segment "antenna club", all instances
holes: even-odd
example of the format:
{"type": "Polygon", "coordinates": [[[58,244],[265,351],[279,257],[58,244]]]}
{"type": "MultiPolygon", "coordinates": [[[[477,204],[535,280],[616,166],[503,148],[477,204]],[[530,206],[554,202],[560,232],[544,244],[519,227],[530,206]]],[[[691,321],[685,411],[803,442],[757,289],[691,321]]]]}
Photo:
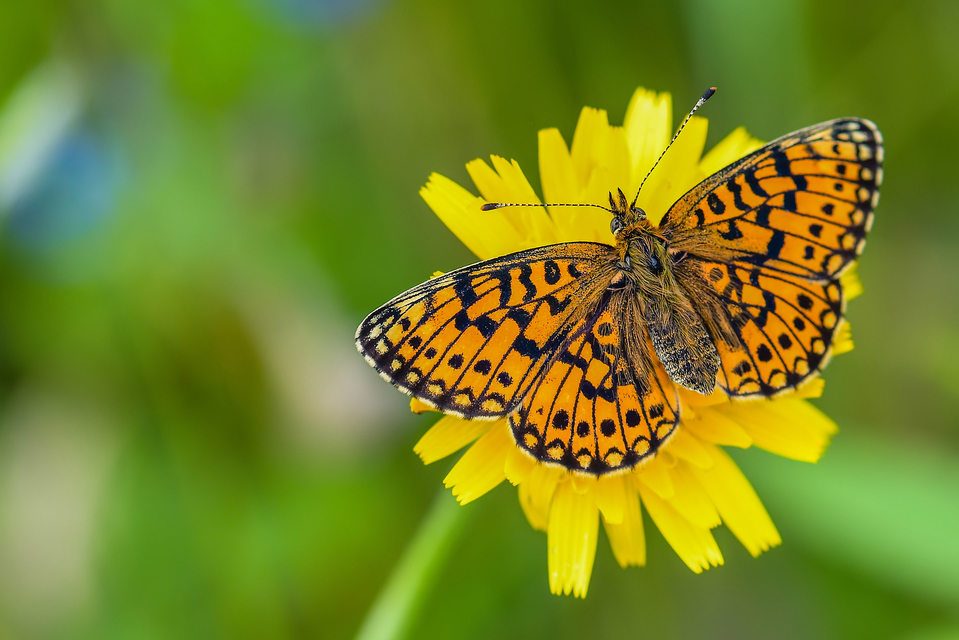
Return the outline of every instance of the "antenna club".
{"type": "Polygon", "coordinates": [[[481,211],[489,211],[505,207],[506,205],[502,203],[486,203],[481,206],[481,211]]]}
{"type": "Polygon", "coordinates": [[[710,87],[700,98],[689,113],[682,122],[670,141],[643,179],[632,202],[631,207],[635,206],[641,191],[645,183],[663,158],[668,150],[680,135],[686,125],[697,111],[716,91],[716,87],[710,87]]]}

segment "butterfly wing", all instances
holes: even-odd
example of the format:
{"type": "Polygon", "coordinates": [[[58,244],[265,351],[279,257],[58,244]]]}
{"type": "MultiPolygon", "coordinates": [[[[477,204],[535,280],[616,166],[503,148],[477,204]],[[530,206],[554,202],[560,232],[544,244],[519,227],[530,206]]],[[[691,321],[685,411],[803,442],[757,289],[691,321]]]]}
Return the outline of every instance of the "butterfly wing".
{"type": "Polygon", "coordinates": [[[536,381],[522,405],[509,419],[514,438],[527,452],[540,461],[595,475],[631,468],[645,458],[654,454],[672,433],[679,419],[680,410],[675,388],[661,367],[654,366],[648,354],[652,353],[636,301],[628,292],[606,292],[595,311],[570,328],[571,340],[536,381]]]}
{"type": "Polygon", "coordinates": [[[731,396],[771,396],[795,388],[824,367],[842,319],[843,307],[842,289],[838,280],[814,281],[753,265],[717,262],[690,257],[677,266],[677,279],[687,286],[695,282],[696,289],[705,292],[698,297],[714,296],[714,307],[710,309],[699,308],[700,316],[711,314],[713,323],[724,323],[731,337],[714,341],[721,361],[716,383],[731,396]]]}
{"type": "Polygon", "coordinates": [[[401,390],[447,413],[471,419],[488,419],[504,416],[520,402],[543,368],[568,339],[568,328],[583,318],[598,304],[614,270],[615,252],[609,245],[594,243],[567,243],[528,250],[461,268],[418,285],[371,313],[360,325],[355,336],[358,349],[383,377],[401,390]]]}
{"type": "Polygon", "coordinates": [[[706,254],[819,280],[836,279],[861,252],[871,223],[882,177],[882,143],[880,133],[873,123],[859,119],[842,119],[814,125],[774,141],[706,179],[683,196],[669,209],[659,229],[670,241],[670,249],[701,255],[706,254]]]}
{"type": "Polygon", "coordinates": [[[877,127],[866,119],[843,119],[819,124],[780,138],[720,171],[684,195],[667,213],[660,228],[675,256],[688,255],[676,264],[676,275],[716,339],[722,363],[718,383],[732,396],[769,396],[795,388],[825,366],[845,308],[839,277],[862,251],[871,224],[882,177],[882,139],[877,127]]]}

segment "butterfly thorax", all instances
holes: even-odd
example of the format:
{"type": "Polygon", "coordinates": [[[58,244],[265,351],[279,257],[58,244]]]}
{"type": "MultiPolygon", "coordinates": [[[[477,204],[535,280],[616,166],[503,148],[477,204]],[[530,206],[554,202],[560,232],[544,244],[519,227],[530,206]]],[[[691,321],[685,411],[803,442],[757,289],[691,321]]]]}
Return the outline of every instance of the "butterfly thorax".
{"type": "MultiPolygon", "coordinates": [[[[650,222],[642,208],[629,204],[620,190],[618,200],[609,195],[614,215],[610,228],[616,239],[617,268],[608,288],[614,295],[625,297],[624,304],[636,305],[634,316],[643,320],[655,353],[671,379],[677,384],[707,395],[715,389],[719,358],[713,339],[674,272],[674,259],[669,250],[667,238],[650,222]]],[[[631,331],[627,326],[624,335],[631,331]]]]}
{"type": "Polygon", "coordinates": [[[667,240],[648,219],[644,210],[629,203],[620,189],[618,201],[610,193],[610,202],[614,216],[609,227],[616,240],[616,253],[618,257],[617,270],[610,285],[610,290],[629,289],[645,292],[649,295],[660,295],[666,291],[672,278],[670,257],[667,250],[667,240]]]}

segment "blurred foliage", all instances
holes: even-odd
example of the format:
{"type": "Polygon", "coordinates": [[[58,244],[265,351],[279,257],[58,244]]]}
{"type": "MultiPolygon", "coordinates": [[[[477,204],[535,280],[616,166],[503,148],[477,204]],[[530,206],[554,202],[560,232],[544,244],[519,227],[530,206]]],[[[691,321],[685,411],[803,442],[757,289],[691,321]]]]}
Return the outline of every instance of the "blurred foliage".
{"type": "Polygon", "coordinates": [[[416,195],[432,170],[468,184],[464,162],[493,153],[515,158],[537,184],[536,130],[556,125],[569,139],[582,105],[606,108],[617,123],[637,85],[670,92],[681,112],[710,84],[721,90],[706,108],[712,144],[741,123],[764,140],[831,117],[854,115],[875,119],[886,136],[886,180],[876,222],[860,271],[867,293],[848,310],[858,348],[830,365],[822,406],[845,429],[816,468],[749,451],[738,457],[782,530],[784,545],[755,560],[720,530],[726,565],[699,577],[689,572],[650,526],[649,567],[623,572],[601,542],[588,599],[555,598],[547,592],[545,536],[531,530],[507,486],[478,501],[412,632],[415,637],[551,637],[959,638],[959,322],[958,186],[959,5],[951,1],[649,0],[638,2],[375,0],[176,0],[169,2],[44,0],[0,4],[0,497],[0,635],[25,638],[350,637],[427,511],[450,461],[423,468],[410,449],[431,418],[410,416],[403,400],[352,351],[353,327],[367,311],[431,274],[472,260],[416,195]]]}

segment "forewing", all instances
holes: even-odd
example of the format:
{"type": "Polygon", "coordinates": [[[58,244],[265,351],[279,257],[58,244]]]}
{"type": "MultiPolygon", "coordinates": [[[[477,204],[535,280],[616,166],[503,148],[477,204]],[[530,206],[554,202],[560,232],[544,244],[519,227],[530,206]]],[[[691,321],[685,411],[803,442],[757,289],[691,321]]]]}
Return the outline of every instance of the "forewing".
{"type": "Polygon", "coordinates": [[[691,297],[704,302],[711,295],[709,309],[699,309],[702,316],[711,318],[713,326],[723,326],[725,331],[713,330],[721,363],[716,383],[731,396],[772,396],[799,386],[825,366],[842,319],[844,304],[841,286],[838,280],[814,281],[753,265],[731,264],[688,257],[676,266],[677,278],[699,294],[691,297]],[[723,333],[731,334],[728,339],[721,338],[723,333]]]}
{"type": "Polygon", "coordinates": [[[596,306],[610,279],[615,258],[612,247],[596,243],[567,243],[528,250],[461,268],[418,285],[371,313],[356,330],[356,346],[381,375],[401,390],[447,413],[473,419],[504,416],[518,404],[542,369],[568,338],[568,329],[596,306]]]}
{"type": "Polygon", "coordinates": [[[830,280],[838,277],[862,251],[877,202],[882,175],[882,138],[876,126],[868,120],[851,118],[830,121],[806,128],[776,140],[706,179],[679,199],[667,213],[660,227],[672,250],[768,268],[816,280],[830,280]]]}
{"type": "Polygon", "coordinates": [[[600,306],[571,329],[571,340],[538,379],[517,412],[509,417],[515,441],[538,460],[571,470],[596,475],[631,468],[658,450],[675,429],[679,419],[679,406],[675,388],[663,370],[628,345],[629,340],[640,339],[647,354],[652,350],[635,306],[626,303],[626,292],[607,292],[600,306]]]}

